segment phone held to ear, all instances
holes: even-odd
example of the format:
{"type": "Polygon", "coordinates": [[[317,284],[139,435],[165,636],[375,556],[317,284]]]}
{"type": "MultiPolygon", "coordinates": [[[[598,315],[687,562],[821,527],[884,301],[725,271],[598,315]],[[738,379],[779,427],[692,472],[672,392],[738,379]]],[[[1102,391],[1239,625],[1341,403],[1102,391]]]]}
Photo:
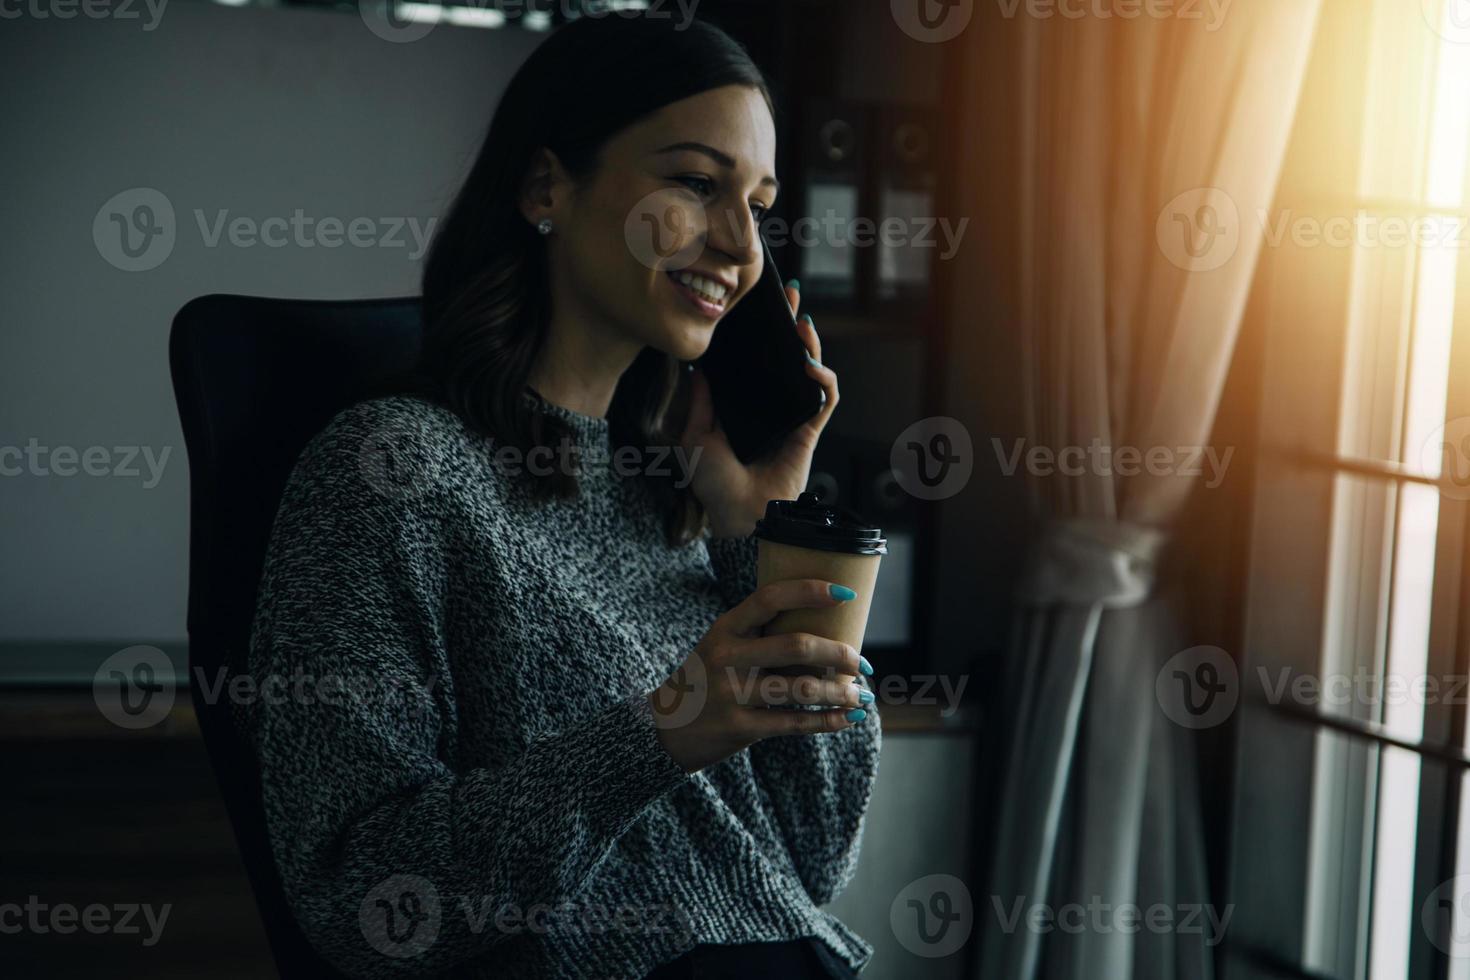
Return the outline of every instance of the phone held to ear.
{"type": "Polygon", "coordinates": [[[806,374],[806,348],[796,331],[796,322],[786,298],[782,280],[763,238],[764,267],[759,283],[718,321],[710,344],[703,357],[696,362],[709,382],[714,413],[737,458],[745,464],[774,452],[790,433],[820,411],[826,397],[820,383],[806,374]]]}

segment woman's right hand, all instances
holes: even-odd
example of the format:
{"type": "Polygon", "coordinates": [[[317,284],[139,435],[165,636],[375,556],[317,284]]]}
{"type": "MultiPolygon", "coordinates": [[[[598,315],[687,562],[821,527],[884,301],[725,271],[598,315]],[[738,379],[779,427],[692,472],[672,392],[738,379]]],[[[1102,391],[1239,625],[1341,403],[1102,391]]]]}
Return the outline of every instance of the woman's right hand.
{"type": "Polygon", "coordinates": [[[847,721],[846,713],[863,705],[865,689],[838,676],[871,672],[851,645],[807,633],[788,633],[762,637],[761,628],[784,610],[841,605],[831,592],[831,583],[810,578],[769,583],[717,619],[684,664],[649,696],[660,741],[677,764],[691,773],[713,764],[762,739],[778,735],[835,732],[862,722],[847,721]],[[836,706],[829,711],[772,710],[771,706],[791,704],[836,706]],[[795,668],[800,674],[777,675],[770,672],[778,668],[795,668]]]}

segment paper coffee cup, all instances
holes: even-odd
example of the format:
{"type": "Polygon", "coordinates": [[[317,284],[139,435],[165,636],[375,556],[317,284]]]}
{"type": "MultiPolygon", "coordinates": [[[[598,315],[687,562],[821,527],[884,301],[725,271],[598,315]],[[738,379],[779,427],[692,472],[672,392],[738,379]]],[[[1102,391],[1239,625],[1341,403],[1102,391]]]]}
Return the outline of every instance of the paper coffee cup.
{"type": "MultiPolygon", "coordinates": [[[[881,528],[873,527],[851,512],[821,503],[816,494],[803,491],[796,500],[771,500],[754,533],[758,540],[757,585],[778,581],[813,578],[849,587],[857,593],[855,599],[829,607],[782,611],[764,629],[765,635],[804,632],[844,642],[861,651],[881,559],[888,552],[881,528]]],[[[839,675],[840,680],[851,682],[854,675],[839,675]]]]}

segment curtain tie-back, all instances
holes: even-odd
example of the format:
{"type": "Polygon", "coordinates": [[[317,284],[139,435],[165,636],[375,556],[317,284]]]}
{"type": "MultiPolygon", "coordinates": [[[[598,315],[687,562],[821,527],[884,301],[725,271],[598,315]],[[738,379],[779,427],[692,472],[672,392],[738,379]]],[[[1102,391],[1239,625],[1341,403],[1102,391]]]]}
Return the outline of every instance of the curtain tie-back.
{"type": "Polygon", "coordinates": [[[1023,604],[1041,606],[1060,604],[1121,608],[1139,605],[1148,599],[1154,587],[1156,561],[1165,540],[1164,530],[1125,522],[1096,519],[1071,518],[1051,521],[1044,525],[1017,590],[1017,597],[1023,604]]]}

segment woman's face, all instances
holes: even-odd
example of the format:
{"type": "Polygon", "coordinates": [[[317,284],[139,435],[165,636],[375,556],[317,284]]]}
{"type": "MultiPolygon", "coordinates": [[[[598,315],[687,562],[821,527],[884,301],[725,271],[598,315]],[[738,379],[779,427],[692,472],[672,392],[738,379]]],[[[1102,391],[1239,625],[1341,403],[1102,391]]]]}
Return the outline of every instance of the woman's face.
{"type": "Polygon", "coordinates": [[[703,355],[719,319],[758,281],[764,261],[756,224],[775,202],[775,129],[768,106],[757,89],[728,85],[671,104],[613,137],[604,147],[597,171],[557,202],[553,240],[553,279],[557,303],[566,302],[590,323],[602,324],[639,346],[651,346],[687,362],[703,355]]]}

